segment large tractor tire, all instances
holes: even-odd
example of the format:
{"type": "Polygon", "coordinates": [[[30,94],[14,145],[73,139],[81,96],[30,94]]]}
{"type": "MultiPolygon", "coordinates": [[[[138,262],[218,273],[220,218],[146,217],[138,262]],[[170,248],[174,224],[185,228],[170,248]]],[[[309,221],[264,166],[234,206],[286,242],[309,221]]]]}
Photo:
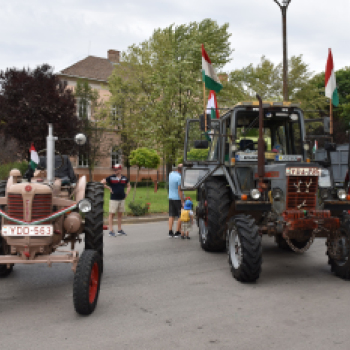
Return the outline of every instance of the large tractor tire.
{"type": "Polygon", "coordinates": [[[338,238],[333,240],[330,244],[334,245],[337,252],[337,257],[332,257],[328,251],[329,263],[331,266],[331,271],[336,275],[346,280],[350,280],[350,215],[345,215],[341,223],[339,230],[339,234],[338,238]]]}
{"type": "Polygon", "coordinates": [[[73,301],[76,312],[82,315],[90,315],[94,310],[96,306],[100,290],[101,274],[101,265],[102,261],[100,255],[94,250],[84,250],[79,260],[74,278],[73,291],[73,301]]]}
{"type": "Polygon", "coordinates": [[[226,245],[226,240],[225,236],[227,219],[230,206],[230,191],[225,178],[219,177],[210,177],[204,184],[200,197],[200,210],[202,213],[198,219],[199,233],[199,240],[203,250],[212,252],[217,251],[225,251],[226,245]]]}
{"type": "MultiPolygon", "coordinates": [[[[3,264],[0,264],[0,278],[2,278],[6,277],[11,274],[11,273],[13,270],[13,265],[10,266],[10,268],[7,268],[7,265],[3,264]]],[[[2,218],[0,215],[0,255],[4,255],[4,241],[1,235],[2,218]]],[[[5,181],[0,181],[0,197],[5,197],[5,194],[7,182],[5,181]]],[[[4,206],[0,206],[0,210],[4,210],[4,206]]]]}
{"type": "Polygon", "coordinates": [[[231,218],[228,224],[228,230],[226,242],[227,242],[227,250],[229,263],[232,274],[235,279],[242,282],[255,282],[259,277],[261,272],[262,258],[261,236],[259,234],[258,227],[255,223],[255,220],[250,216],[242,215],[238,215],[231,218]]]}
{"type": "Polygon", "coordinates": [[[85,197],[91,201],[92,207],[90,212],[85,215],[85,250],[94,250],[98,252],[101,258],[102,266],[102,272],[103,270],[103,214],[104,192],[104,187],[101,183],[93,182],[89,182],[86,187],[85,197]]]}

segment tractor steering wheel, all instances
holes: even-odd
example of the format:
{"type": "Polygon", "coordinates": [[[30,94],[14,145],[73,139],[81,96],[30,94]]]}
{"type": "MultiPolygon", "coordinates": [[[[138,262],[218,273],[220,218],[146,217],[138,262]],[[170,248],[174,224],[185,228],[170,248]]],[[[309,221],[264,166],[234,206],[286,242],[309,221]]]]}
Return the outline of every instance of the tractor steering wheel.
{"type": "MultiPolygon", "coordinates": [[[[56,150],[55,149],[55,153],[59,155],[61,158],[61,163],[58,167],[54,169],[55,171],[63,167],[64,163],[64,159],[61,153],[56,150]]],[[[38,170],[45,170],[45,168],[44,167],[40,165],[40,160],[38,165],[38,167],[37,165],[38,170]]],[[[48,151],[45,149],[38,151],[38,155],[42,153],[48,151]]],[[[46,158],[46,163],[47,161],[47,156],[46,158]]]]}

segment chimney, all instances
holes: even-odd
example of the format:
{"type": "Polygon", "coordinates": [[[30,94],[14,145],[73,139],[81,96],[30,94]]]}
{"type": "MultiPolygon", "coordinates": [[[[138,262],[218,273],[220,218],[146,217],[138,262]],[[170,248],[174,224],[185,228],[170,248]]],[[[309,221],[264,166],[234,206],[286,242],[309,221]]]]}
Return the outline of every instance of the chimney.
{"type": "Polygon", "coordinates": [[[119,63],[120,53],[120,51],[114,50],[108,50],[108,60],[113,63],[119,63]]]}

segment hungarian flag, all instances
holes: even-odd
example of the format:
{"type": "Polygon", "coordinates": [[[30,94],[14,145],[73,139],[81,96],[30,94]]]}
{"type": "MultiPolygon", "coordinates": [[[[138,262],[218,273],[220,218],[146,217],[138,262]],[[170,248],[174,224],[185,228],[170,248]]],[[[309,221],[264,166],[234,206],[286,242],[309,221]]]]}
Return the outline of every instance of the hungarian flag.
{"type": "Polygon", "coordinates": [[[220,117],[217,107],[217,101],[215,91],[211,90],[210,91],[208,99],[207,108],[206,113],[211,115],[211,119],[215,119],[215,118],[219,119],[220,117]]]}
{"type": "Polygon", "coordinates": [[[222,89],[222,85],[219,80],[212,65],[211,61],[204,48],[204,46],[202,43],[202,79],[205,84],[205,87],[210,90],[215,90],[213,91],[218,92],[222,89]]]}
{"type": "Polygon", "coordinates": [[[325,96],[331,99],[334,106],[338,106],[339,104],[339,98],[336,85],[336,81],[334,69],[333,60],[331,49],[329,49],[329,52],[326,66],[325,75],[325,96]]]}
{"type": "Polygon", "coordinates": [[[39,163],[39,157],[37,152],[32,142],[30,149],[30,166],[33,171],[36,169],[39,163]]]}
{"type": "Polygon", "coordinates": [[[316,139],[312,150],[313,154],[314,152],[315,154],[318,149],[318,142],[316,139]]]}

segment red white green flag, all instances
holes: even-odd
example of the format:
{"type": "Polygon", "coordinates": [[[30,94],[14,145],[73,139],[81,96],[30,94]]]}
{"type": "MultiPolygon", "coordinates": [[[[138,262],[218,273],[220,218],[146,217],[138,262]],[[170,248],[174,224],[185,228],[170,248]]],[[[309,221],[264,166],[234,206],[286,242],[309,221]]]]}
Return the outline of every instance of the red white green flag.
{"type": "Polygon", "coordinates": [[[217,102],[216,95],[215,91],[211,90],[210,91],[208,98],[207,108],[206,113],[211,115],[211,119],[215,119],[215,118],[219,119],[220,117],[219,112],[217,108],[217,102]]]}
{"type": "Polygon", "coordinates": [[[339,104],[339,98],[337,90],[335,74],[334,69],[333,59],[331,49],[329,49],[329,52],[326,66],[325,75],[325,96],[331,99],[334,106],[338,106],[339,104]]]}
{"type": "Polygon", "coordinates": [[[37,167],[39,163],[39,157],[37,152],[32,142],[30,149],[30,165],[33,171],[34,170],[37,168],[37,167]]]}
{"type": "Polygon", "coordinates": [[[213,91],[218,92],[222,89],[222,85],[215,72],[214,68],[212,67],[212,63],[209,57],[204,48],[204,46],[202,43],[202,79],[205,84],[205,87],[210,90],[215,90],[213,91]]]}

